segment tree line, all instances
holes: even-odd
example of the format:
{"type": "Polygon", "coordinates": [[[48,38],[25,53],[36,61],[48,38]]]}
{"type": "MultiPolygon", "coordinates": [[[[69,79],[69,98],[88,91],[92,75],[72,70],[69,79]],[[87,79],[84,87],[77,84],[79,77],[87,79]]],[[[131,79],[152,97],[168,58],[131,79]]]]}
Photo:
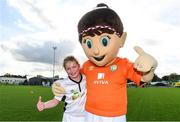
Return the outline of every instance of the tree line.
{"type": "Polygon", "coordinates": [[[155,74],[152,80],[152,82],[158,82],[156,81],[160,82],[163,81],[172,82],[176,82],[180,81],[180,75],[176,73],[171,73],[170,75],[166,75],[161,78],[159,77],[155,74]]]}

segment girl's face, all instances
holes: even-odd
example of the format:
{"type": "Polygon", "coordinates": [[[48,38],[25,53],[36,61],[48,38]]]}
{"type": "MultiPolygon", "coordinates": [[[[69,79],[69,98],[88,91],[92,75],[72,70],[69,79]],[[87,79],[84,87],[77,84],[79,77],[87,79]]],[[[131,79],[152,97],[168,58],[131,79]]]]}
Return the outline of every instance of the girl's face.
{"type": "Polygon", "coordinates": [[[73,79],[78,78],[78,77],[80,74],[80,68],[79,64],[76,63],[78,62],[72,61],[68,61],[65,65],[65,70],[70,78],[73,79]]]}

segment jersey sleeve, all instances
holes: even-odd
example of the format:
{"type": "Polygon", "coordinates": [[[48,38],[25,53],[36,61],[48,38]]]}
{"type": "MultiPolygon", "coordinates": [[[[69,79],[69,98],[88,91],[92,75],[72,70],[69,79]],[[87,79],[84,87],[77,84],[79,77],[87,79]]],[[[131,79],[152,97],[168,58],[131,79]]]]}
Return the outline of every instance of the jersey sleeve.
{"type": "Polygon", "coordinates": [[[59,101],[61,101],[64,95],[62,96],[55,96],[53,97],[59,101]]]}
{"type": "Polygon", "coordinates": [[[134,68],[134,63],[131,62],[127,60],[127,75],[128,79],[132,81],[138,85],[139,87],[140,83],[142,77],[142,73],[138,71],[134,68]]]}

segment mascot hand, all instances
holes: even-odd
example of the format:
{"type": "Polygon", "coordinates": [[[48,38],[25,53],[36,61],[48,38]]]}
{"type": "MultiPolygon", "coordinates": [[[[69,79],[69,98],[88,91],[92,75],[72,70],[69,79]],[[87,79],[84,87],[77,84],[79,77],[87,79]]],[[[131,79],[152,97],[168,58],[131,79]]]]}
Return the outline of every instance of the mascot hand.
{"type": "Polygon", "coordinates": [[[134,50],[139,54],[139,56],[136,60],[134,64],[135,69],[136,69],[141,72],[146,73],[152,71],[154,71],[157,66],[157,62],[155,58],[143,51],[143,49],[137,46],[133,48],[135,49],[134,50]]]}
{"type": "Polygon", "coordinates": [[[61,94],[65,94],[65,89],[61,86],[60,85],[57,81],[53,83],[52,87],[52,91],[55,96],[60,96],[61,94]]]}

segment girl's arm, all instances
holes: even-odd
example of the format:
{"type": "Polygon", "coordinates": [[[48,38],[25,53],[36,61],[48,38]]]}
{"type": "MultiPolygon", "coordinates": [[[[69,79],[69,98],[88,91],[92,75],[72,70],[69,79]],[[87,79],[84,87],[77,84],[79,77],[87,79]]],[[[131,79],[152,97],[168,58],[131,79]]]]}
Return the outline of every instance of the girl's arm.
{"type": "Polygon", "coordinates": [[[47,109],[55,107],[59,102],[56,98],[55,100],[55,98],[46,102],[42,102],[41,100],[41,96],[39,96],[39,99],[37,105],[37,109],[40,111],[44,111],[42,110],[47,109]]]}

